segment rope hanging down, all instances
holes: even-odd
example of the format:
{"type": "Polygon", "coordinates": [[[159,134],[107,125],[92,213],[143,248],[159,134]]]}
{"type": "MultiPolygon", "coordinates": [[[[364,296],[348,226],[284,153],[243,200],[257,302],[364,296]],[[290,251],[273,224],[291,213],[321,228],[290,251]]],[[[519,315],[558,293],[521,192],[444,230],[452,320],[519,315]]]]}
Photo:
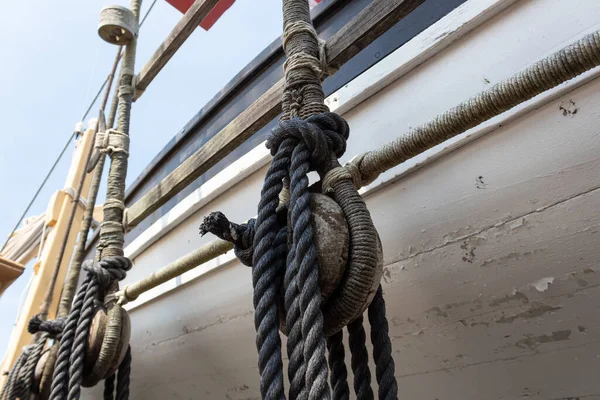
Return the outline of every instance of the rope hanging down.
{"type": "MultiPolygon", "coordinates": [[[[324,192],[329,193],[327,181],[335,181],[341,175],[352,179],[356,188],[360,188],[376,179],[379,174],[388,170],[446,140],[457,135],[530,99],[600,65],[600,32],[596,31],[549,56],[535,63],[526,69],[465,101],[410,132],[399,134],[397,139],[376,150],[369,151],[356,157],[344,167],[334,169],[326,175],[321,183],[324,192]],[[475,99],[490,112],[483,114],[477,114],[475,120],[466,119],[463,113],[471,112],[475,99]],[[430,132],[427,139],[418,139],[423,130],[430,132]],[[502,101],[502,107],[487,108],[487,104],[499,104],[502,101]],[[507,89],[511,92],[510,98],[502,97],[507,89]],[[459,114],[461,123],[456,123],[459,114]],[[386,147],[392,150],[381,150],[386,147]],[[398,156],[387,156],[394,153],[398,156]],[[410,145],[417,142],[417,146],[410,145]],[[383,163],[384,151],[386,155],[383,163]]],[[[118,294],[121,305],[135,300],[139,295],[235,248],[237,256],[239,251],[247,248],[229,239],[223,240],[217,239],[173,262],[137,282],[130,284],[118,294]]],[[[247,232],[243,226],[240,232],[247,232]]]]}
{"type": "Polygon", "coordinates": [[[348,325],[355,391],[360,399],[373,398],[362,313],[369,307],[369,314],[374,316],[372,321],[382,332],[372,333],[380,399],[396,399],[397,391],[383,299],[379,283],[382,271],[380,243],[366,206],[346,173],[331,177],[330,171],[341,169],[337,159],[344,153],[349,133],[349,125],[339,116],[327,111],[320,80],[327,71],[321,61],[326,59],[311,23],[307,0],[283,0],[284,29],[283,44],[288,59],[284,65],[286,82],[283,98],[281,121],[266,141],[274,157],[265,178],[256,220],[243,225],[231,224],[221,213],[208,216],[201,228],[202,234],[208,231],[234,243],[236,254],[247,265],[252,258],[255,316],[262,399],[285,399],[279,327],[289,336],[287,342],[289,389],[289,399],[330,399],[332,387],[334,399],[348,398],[348,388],[341,328],[348,325]],[[314,227],[317,198],[324,195],[311,194],[307,173],[316,170],[322,179],[326,177],[331,194],[345,216],[349,233],[348,263],[338,276],[322,269],[317,243],[324,239],[314,227]],[[333,282],[337,288],[329,295],[322,289],[333,282]],[[279,204],[283,193],[289,192],[289,204],[279,204]],[[286,320],[278,321],[283,313],[286,320]],[[283,310],[279,309],[282,296],[283,310]],[[374,296],[376,300],[369,306],[374,296]]]}

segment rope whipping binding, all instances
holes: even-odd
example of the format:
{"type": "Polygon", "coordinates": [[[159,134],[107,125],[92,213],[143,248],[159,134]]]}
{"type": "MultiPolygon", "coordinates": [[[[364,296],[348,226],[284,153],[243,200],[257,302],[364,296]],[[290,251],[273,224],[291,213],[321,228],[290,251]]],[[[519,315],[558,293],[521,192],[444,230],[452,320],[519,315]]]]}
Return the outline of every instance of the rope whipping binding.
{"type": "MultiPolygon", "coordinates": [[[[237,256],[247,265],[252,258],[255,317],[262,399],[285,399],[280,335],[280,314],[285,314],[284,331],[288,336],[287,344],[289,389],[289,399],[330,399],[340,399],[348,397],[347,370],[345,366],[342,327],[348,326],[352,357],[351,364],[355,377],[354,388],[359,399],[373,398],[362,314],[368,307],[381,327],[387,323],[380,283],[382,265],[379,239],[365,204],[347,174],[338,174],[332,179],[330,171],[341,168],[337,160],[343,155],[349,135],[349,126],[340,116],[330,112],[325,105],[321,81],[330,71],[326,66],[326,56],[310,19],[308,2],[304,0],[283,0],[284,35],[283,44],[287,59],[284,65],[286,83],[283,96],[281,121],[266,140],[273,157],[265,178],[256,220],[242,225],[232,224],[220,213],[206,217],[200,233],[211,232],[234,243],[237,256]],[[330,195],[337,202],[347,221],[350,241],[346,271],[339,279],[337,290],[325,301],[320,288],[320,275],[316,242],[319,238],[313,227],[314,211],[310,208],[315,195],[310,193],[307,173],[317,171],[322,179],[327,176],[330,195]]],[[[396,399],[397,391],[391,347],[387,329],[378,334],[372,333],[380,399],[396,399]]]]}
{"type": "MultiPolygon", "coordinates": [[[[118,289],[118,281],[122,280],[132,265],[131,261],[123,256],[124,226],[123,218],[125,183],[129,150],[129,128],[134,79],[135,56],[137,39],[134,35],[125,48],[119,78],[117,127],[114,131],[117,139],[111,141],[111,148],[101,153],[107,153],[111,159],[104,210],[104,218],[100,228],[100,237],[95,260],[89,260],[83,263],[83,268],[88,273],[74,298],[74,302],[66,321],[58,352],[51,385],[50,400],[79,399],[82,385],[93,386],[101,379],[105,379],[105,399],[115,399],[115,375],[116,377],[116,399],[127,399],[129,395],[129,377],[131,366],[131,352],[128,344],[129,338],[129,318],[124,310],[116,303],[114,294],[118,289]],[[94,332],[90,331],[92,320],[106,321],[105,333],[98,338],[100,350],[91,367],[84,368],[84,362],[88,341],[94,341],[94,332]]],[[[131,0],[131,12],[136,24],[139,20],[141,0],[131,0]]],[[[110,129],[103,134],[109,135],[110,129]]]]}
{"type": "MultiPolygon", "coordinates": [[[[14,227],[4,243],[0,251],[4,249],[10,238],[16,231],[34,203],[43,188],[54,171],[56,167],[66,152],[72,140],[78,135],[79,131],[75,130],[69,137],[59,154],[39,186],[14,227]]],[[[110,86],[110,81],[109,83],[110,76],[107,76],[100,86],[93,98],[80,119],[80,121],[84,121],[95,104],[106,85],[110,86]]],[[[157,1],[158,0],[154,0],[148,8],[139,25],[141,27],[149,15],[157,1]]]]}
{"type": "MultiPolygon", "coordinates": [[[[453,137],[532,98],[600,65],[600,31],[590,34],[549,56],[538,61],[529,67],[439,115],[427,123],[397,136],[397,139],[380,148],[358,155],[343,167],[335,168],[325,175],[321,183],[323,192],[331,192],[331,183],[342,177],[350,178],[357,189],[363,187],[374,181],[379,174],[386,171],[448,139],[453,137]],[[484,115],[478,115],[476,120],[462,117],[465,110],[470,110],[476,98],[482,105],[502,102],[501,91],[508,89],[513,93],[508,101],[503,102],[501,107],[493,107],[484,115]],[[429,131],[427,138],[418,138],[423,130],[429,131]],[[456,123],[456,115],[461,115],[460,123],[456,123]]],[[[256,221],[254,219],[240,225],[227,221],[222,213],[217,212],[207,216],[207,223],[202,226],[201,233],[211,232],[224,237],[215,240],[180,258],[139,281],[130,284],[117,294],[121,305],[133,301],[141,294],[233,249],[242,263],[251,266],[252,247],[239,241],[239,235],[243,234],[253,238],[253,227],[247,225],[256,221]],[[250,261],[240,256],[242,252],[250,254],[250,261]],[[224,218],[215,228],[213,221],[224,218]],[[231,230],[232,234],[228,234],[223,230],[231,230]]],[[[280,197],[285,193],[285,187],[280,197]]]]}
{"type": "MultiPolygon", "coordinates": [[[[41,392],[44,379],[38,383],[38,387],[32,388],[34,381],[33,371],[40,360],[48,339],[55,339],[62,333],[65,317],[72,300],[72,293],[79,277],[79,268],[75,265],[80,253],[76,251],[61,298],[62,310],[60,304],[56,320],[46,321],[53,298],[54,289],[56,284],[60,267],[65,253],[68,240],[68,236],[75,218],[76,210],[79,205],[86,174],[82,173],[77,189],[72,195],[72,207],[67,226],[67,233],[63,239],[42,304],[40,308],[40,312],[29,320],[28,331],[34,335],[32,347],[37,351],[28,351],[27,361],[31,366],[31,370],[12,376],[23,381],[19,384],[29,389],[21,392],[18,397],[24,399],[28,398],[31,392],[36,393],[41,392]],[[44,331],[48,334],[40,334],[44,331]]],[[[92,186],[91,192],[88,196],[88,200],[78,241],[77,248],[84,246],[91,223],[93,209],[95,204],[97,189],[95,194],[92,186]]],[[[107,79],[108,85],[105,90],[100,113],[102,118],[102,108],[106,105],[115,72],[119,59],[119,52],[107,79]]],[[[46,361],[48,365],[53,365],[56,352],[52,349],[46,361]]],[[[100,179],[102,171],[100,170],[95,172],[96,182],[100,179]]],[[[85,159],[88,163],[92,154],[92,146],[85,159]]],[[[98,128],[98,123],[91,132],[95,134],[98,128]]],[[[11,400],[15,397],[7,397],[11,400]]],[[[42,245],[40,243],[40,253],[42,245]]]]}

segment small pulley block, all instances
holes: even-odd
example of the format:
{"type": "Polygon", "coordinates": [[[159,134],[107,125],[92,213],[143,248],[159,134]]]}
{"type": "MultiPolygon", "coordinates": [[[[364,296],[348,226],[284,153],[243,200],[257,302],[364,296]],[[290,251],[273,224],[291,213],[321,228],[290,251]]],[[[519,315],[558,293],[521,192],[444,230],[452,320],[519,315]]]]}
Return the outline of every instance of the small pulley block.
{"type": "Polygon", "coordinates": [[[84,362],[82,385],[85,387],[91,387],[97,384],[100,380],[112,375],[118,368],[126,354],[129,343],[131,328],[130,320],[127,312],[116,304],[112,304],[108,309],[102,308],[97,309],[92,321],[90,329],[84,362]]]}
{"type": "Polygon", "coordinates": [[[135,17],[130,9],[116,5],[104,7],[100,13],[100,22],[98,28],[99,36],[108,43],[119,45],[127,45],[138,33],[138,24],[135,17]]]}

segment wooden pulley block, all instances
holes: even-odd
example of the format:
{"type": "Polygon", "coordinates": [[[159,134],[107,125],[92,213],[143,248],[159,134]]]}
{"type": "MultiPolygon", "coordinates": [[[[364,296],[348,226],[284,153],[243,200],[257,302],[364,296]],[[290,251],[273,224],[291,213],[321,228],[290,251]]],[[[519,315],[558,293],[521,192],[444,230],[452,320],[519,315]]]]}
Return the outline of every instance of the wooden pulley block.
{"type": "MultiPolygon", "coordinates": [[[[332,295],[342,279],[348,261],[349,241],[349,231],[346,219],[340,206],[332,199],[326,195],[318,193],[311,193],[311,210],[313,215],[312,222],[314,238],[313,239],[317,249],[317,262],[319,269],[319,285],[324,303],[332,295]]],[[[281,331],[287,333],[285,325],[285,317],[282,298],[282,303],[280,319],[281,331]]],[[[290,236],[287,241],[292,241],[290,236]]]]}
{"type": "MultiPolygon", "coordinates": [[[[43,350],[43,352],[38,361],[34,370],[33,378],[31,388],[33,394],[39,395],[42,391],[42,382],[44,374],[44,370],[45,370],[47,366],[47,362],[50,354],[50,349],[43,350]]],[[[46,396],[41,398],[47,398],[46,396]]]]}
{"type": "Polygon", "coordinates": [[[82,382],[83,387],[90,387],[95,385],[101,380],[115,373],[124,358],[128,348],[131,330],[130,318],[128,314],[121,306],[114,304],[107,310],[101,307],[97,310],[92,322],[88,339],[88,344],[84,360],[84,372],[82,382]]]}
{"type": "Polygon", "coordinates": [[[312,222],[314,235],[314,241],[317,248],[317,261],[319,268],[319,284],[324,302],[328,299],[338,286],[342,278],[348,261],[349,241],[349,231],[346,219],[342,210],[338,204],[332,199],[324,194],[314,193],[311,196],[311,210],[313,214],[313,218],[312,222]]]}
{"type": "MultiPolygon", "coordinates": [[[[363,200],[351,184],[346,184],[332,193],[336,207],[340,210],[348,231],[344,236],[349,238],[344,248],[346,252],[344,259],[346,263],[342,276],[336,277],[337,281],[333,293],[323,298],[322,307],[324,322],[323,329],[327,336],[333,335],[349,323],[353,321],[364,313],[372,301],[380,284],[383,273],[383,250],[379,236],[372,222],[371,217],[363,200]],[[335,196],[341,196],[340,200],[335,196]]],[[[331,253],[326,253],[327,249],[319,249],[319,256],[325,258],[330,257],[331,253]]],[[[337,232],[332,234],[340,236],[337,232]]]]}
{"type": "Polygon", "coordinates": [[[105,7],[101,10],[100,17],[100,22],[98,28],[98,35],[104,40],[109,43],[119,45],[127,45],[138,33],[138,24],[136,19],[131,10],[125,7],[114,5],[105,7]]]}
{"type": "Polygon", "coordinates": [[[55,361],[56,363],[57,355],[59,348],[59,342],[57,339],[51,347],[44,352],[36,368],[34,375],[33,392],[36,393],[39,400],[45,400],[50,397],[50,393],[55,361]]]}

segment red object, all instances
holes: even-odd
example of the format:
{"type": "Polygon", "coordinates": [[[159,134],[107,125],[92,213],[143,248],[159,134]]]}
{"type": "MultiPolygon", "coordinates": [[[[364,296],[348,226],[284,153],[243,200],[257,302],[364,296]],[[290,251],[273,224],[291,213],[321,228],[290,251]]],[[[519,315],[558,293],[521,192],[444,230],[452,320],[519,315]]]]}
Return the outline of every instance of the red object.
{"type": "MultiPolygon", "coordinates": [[[[235,0],[220,0],[200,24],[200,26],[207,31],[212,27],[219,18],[223,15],[225,11],[231,7],[235,0]]],[[[194,2],[194,0],[165,0],[170,4],[182,13],[186,13],[191,6],[194,2]]]]}
{"type": "Polygon", "coordinates": [[[320,3],[323,0],[309,0],[309,5],[310,9],[311,9],[320,3]]]}

